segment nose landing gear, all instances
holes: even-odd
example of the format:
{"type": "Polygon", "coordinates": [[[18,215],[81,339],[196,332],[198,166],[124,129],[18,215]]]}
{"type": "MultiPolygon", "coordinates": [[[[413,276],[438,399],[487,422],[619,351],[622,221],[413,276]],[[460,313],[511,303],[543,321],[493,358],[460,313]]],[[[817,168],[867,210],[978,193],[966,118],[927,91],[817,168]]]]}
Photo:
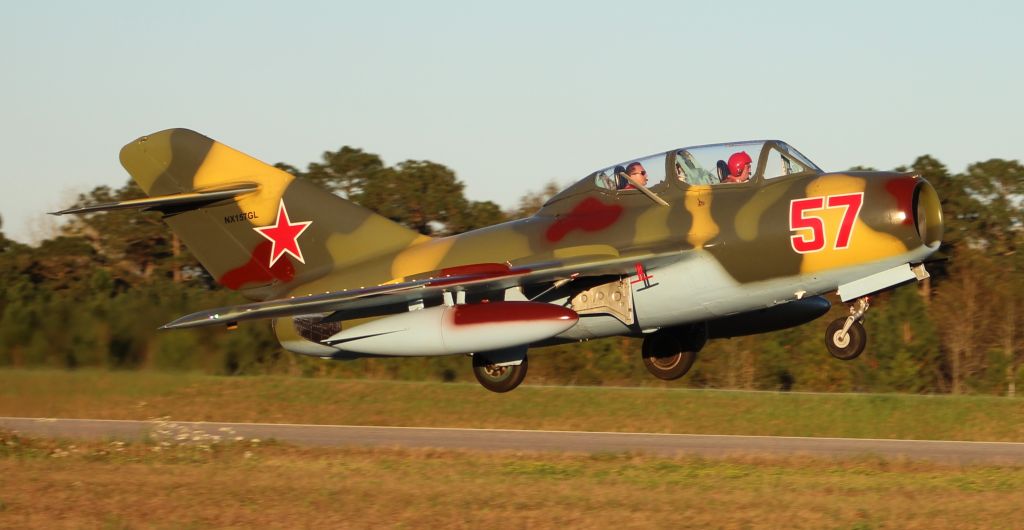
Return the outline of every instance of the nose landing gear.
{"type": "Polygon", "coordinates": [[[827,328],[825,340],[828,351],[835,358],[846,361],[857,358],[863,351],[867,341],[867,334],[862,323],[865,315],[870,305],[869,297],[865,296],[857,299],[850,309],[850,316],[834,320],[827,328]]]}

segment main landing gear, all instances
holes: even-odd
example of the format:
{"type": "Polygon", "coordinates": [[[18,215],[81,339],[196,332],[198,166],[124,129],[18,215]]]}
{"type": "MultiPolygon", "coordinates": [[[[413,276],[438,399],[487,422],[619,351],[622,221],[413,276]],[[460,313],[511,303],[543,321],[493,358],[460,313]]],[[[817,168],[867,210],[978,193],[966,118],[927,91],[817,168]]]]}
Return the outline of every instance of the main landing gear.
{"type": "Polygon", "coordinates": [[[503,393],[513,390],[522,383],[527,373],[528,365],[528,359],[524,353],[520,364],[496,364],[482,354],[473,355],[473,373],[479,383],[484,387],[492,392],[503,393]]]}
{"type": "Polygon", "coordinates": [[[646,336],[643,341],[642,352],[644,365],[652,375],[663,380],[675,380],[686,374],[695,362],[697,354],[707,341],[707,326],[703,323],[679,327],[663,329],[646,336]]]}
{"type": "Polygon", "coordinates": [[[857,299],[855,303],[850,308],[850,316],[834,320],[827,328],[825,340],[828,351],[835,358],[846,361],[857,358],[864,350],[867,340],[867,335],[862,323],[869,306],[869,298],[865,296],[857,299]]]}

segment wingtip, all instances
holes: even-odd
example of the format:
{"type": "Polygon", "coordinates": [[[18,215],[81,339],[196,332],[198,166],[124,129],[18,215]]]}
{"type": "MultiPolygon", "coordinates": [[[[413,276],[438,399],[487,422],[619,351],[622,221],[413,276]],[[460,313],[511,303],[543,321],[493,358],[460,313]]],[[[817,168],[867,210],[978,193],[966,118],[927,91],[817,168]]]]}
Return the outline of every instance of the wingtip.
{"type": "Polygon", "coordinates": [[[214,325],[226,321],[217,314],[208,312],[200,312],[184,316],[160,326],[157,330],[172,330],[199,327],[214,325]]]}
{"type": "Polygon", "coordinates": [[[170,330],[179,329],[187,327],[191,327],[190,324],[195,324],[188,321],[184,317],[175,320],[171,322],[166,323],[157,328],[159,330],[170,330]]]}
{"type": "Polygon", "coordinates": [[[53,212],[48,212],[50,215],[59,216],[71,214],[88,213],[89,207],[85,207],[76,207],[68,208],[53,212]]]}
{"type": "Polygon", "coordinates": [[[178,329],[183,327],[187,327],[188,323],[185,317],[181,317],[170,322],[166,323],[162,325],[157,328],[159,330],[169,330],[178,329]]]}

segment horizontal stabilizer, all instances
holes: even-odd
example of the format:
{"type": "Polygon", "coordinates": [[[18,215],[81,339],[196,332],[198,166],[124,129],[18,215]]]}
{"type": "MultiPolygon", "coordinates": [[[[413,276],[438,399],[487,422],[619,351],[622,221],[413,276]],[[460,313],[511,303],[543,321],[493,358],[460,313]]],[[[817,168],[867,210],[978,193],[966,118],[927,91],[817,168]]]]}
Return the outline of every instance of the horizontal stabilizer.
{"type": "Polygon", "coordinates": [[[77,214],[126,209],[137,209],[145,211],[160,211],[166,214],[192,210],[241,195],[257,191],[260,185],[254,183],[247,183],[226,188],[168,195],[97,204],[67,209],[50,213],[54,215],[77,214]]]}

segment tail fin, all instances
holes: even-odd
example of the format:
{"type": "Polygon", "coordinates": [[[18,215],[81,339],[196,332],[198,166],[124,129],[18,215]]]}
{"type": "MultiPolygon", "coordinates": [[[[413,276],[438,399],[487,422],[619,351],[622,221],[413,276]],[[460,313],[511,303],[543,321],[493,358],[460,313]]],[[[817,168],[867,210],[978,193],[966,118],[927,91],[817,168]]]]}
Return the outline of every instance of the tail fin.
{"type": "Polygon", "coordinates": [[[281,294],[290,287],[321,277],[332,270],[398,251],[423,236],[355,204],[191,130],[170,129],[139,138],[124,147],[120,154],[121,163],[149,196],[166,196],[225,189],[244,190],[255,185],[255,190],[167,215],[165,219],[214,278],[227,287],[257,298],[281,294]]]}

